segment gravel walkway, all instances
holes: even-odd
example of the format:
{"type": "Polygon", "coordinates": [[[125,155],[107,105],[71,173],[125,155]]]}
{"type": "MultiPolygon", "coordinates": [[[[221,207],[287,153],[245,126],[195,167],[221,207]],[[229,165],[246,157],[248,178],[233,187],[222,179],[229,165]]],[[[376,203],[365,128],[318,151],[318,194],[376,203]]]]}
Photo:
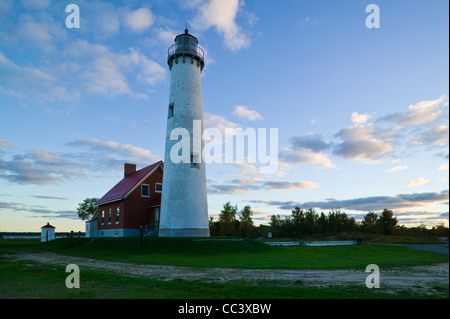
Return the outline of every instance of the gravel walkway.
{"type": "MultiPolygon", "coordinates": [[[[314,286],[323,287],[333,285],[353,285],[365,287],[365,281],[369,273],[365,273],[365,269],[357,270],[334,270],[292,269],[288,270],[280,269],[248,269],[226,268],[202,268],[141,264],[105,261],[80,257],[67,256],[53,253],[45,252],[41,253],[21,253],[4,255],[4,257],[20,260],[28,260],[40,263],[60,265],[77,264],[80,268],[81,273],[85,268],[108,271],[124,275],[136,277],[142,277],[160,280],[171,280],[175,279],[194,280],[209,282],[226,282],[256,284],[264,282],[273,285],[287,286],[292,285],[314,286]]],[[[417,292],[426,292],[436,286],[449,285],[449,263],[441,263],[432,265],[384,269],[380,269],[380,291],[395,291],[399,289],[411,289],[417,292]]]]}

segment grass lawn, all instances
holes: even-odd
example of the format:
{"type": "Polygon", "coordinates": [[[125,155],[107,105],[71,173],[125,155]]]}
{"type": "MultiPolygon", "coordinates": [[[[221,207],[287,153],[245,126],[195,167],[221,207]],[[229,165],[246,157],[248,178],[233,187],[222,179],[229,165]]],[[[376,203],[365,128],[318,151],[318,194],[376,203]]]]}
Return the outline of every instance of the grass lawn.
{"type": "Polygon", "coordinates": [[[363,269],[369,264],[376,264],[380,267],[409,266],[444,262],[448,262],[448,255],[416,250],[405,247],[373,244],[367,244],[347,246],[333,246],[319,247],[297,246],[287,247],[271,246],[255,240],[234,241],[204,240],[185,238],[168,238],[146,237],[144,241],[144,248],[141,252],[139,238],[107,238],[91,240],[87,239],[58,239],[47,244],[29,240],[0,240],[0,253],[5,250],[43,250],[62,254],[114,261],[183,266],[202,267],[216,267],[262,269],[363,269]]]}
{"type": "Polygon", "coordinates": [[[448,286],[437,286],[430,291],[431,295],[416,295],[409,291],[392,294],[368,289],[364,286],[358,287],[347,286],[320,288],[303,286],[301,280],[288,288],[270,283],[249,284],[213,283],[179,280],[163,281],[144,278],[134,278],[97,270],[83,270],[80,280],[82,289],[66,289],[64,279],[68,276],[64,267],[27,261],[15,261],[1,256],[7,253],[48,251],[61,254],[113,261],[200,267],[222,267],[260,269],[364,269],[369,264],[376,263],[380,268],[387,267],[421,265],[448,261],[448,255],[410,249],[405,247],[373,244],[366,244],[349,246],[308,247],[300,246],[290,247],[270,246],[255,240],[234,241],[202,240],[187,238],[157,238],[149,237],[144,239],[144,248],[141,252],[139,238],[103,239],[59,239],[46,244],[35,240],[14,240],[0,239],[0,298],[80,298],[84,299],[109,298],[213,299],[218,298],[247,299],[299,299],[306,298],[310,299],[401,298],[448,298],[448,286]]]}
{"type": "Polygon", "coordinates": [[[0,258],[0,299],[8,298],[31,299],[64,299],[68,298],[89,299],[180,299],[338,299],[388,299],[396,298],[401,299],[416,298],[448,298],[448,292],[445,287],[435,287],[434,295],[418,295],[406,291],[398,294],[392,294],[382,293],[359,286],[337,287],[331,286],[326,288],[302,287],[301,281],[295,286],[284,287],[265,285],[244,285],[197,282],[181,280],[161,281],[142,278],[133,278],[99,271],[85,270],[80,274],[80,289],[68,289],[65,285],[66,276],[65,267],[41,264],[27,261],[13,261],[0,258]]]}

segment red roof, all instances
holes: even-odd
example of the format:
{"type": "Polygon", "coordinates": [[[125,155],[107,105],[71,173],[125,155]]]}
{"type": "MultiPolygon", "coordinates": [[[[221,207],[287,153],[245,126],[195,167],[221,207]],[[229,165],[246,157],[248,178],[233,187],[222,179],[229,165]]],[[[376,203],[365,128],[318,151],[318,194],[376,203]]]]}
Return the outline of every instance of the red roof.
{"type": "Polygon", "coordinates": [[[105,203],[119,200],[123,199],[134,186],[135,186],[150,173],[153,169],[162,164],[162,160],[153,164],[136,171],[128,176],[124,178],[118,183],[99,200],[94,204],[96,205],[106,204],[105,203]]]}
{"type": "Polygon", "coordinates": [[[47,224],[47,225],[40,227],[43,228],[56,228],[48,223],[47,224]]]}

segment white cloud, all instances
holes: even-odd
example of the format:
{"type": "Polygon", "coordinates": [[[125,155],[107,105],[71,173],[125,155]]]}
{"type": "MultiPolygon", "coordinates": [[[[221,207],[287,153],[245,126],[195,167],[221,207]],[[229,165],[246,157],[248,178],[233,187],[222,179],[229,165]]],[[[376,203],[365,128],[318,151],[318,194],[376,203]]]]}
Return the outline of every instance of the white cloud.
{"type": "Polygon", "coordinates": [[[114,96],[118,94],[131,94],[131,91],[126,80],[126,78],[119,69],[118,65],[114,62],[112,58],[105,56],[101,56],[94,60],[89,71],[85,71],[83,75],[84,79],[86,82],[87,86],[91,92],[114,96]]]}
{"type": "Polygon", "coordinates": [[[335,168],[335,166],[328,157],[320,152],[316,152],[312,150],[304,148],[298,149],[293,149],[285,148],[280,153],[280,158],[283,162],[287,163],[300,164],[321,164],[323,169],[335,168]]]}
{"type": "Polygon", "coordinates": [[[198,13],[194,19],[192,24],[199,30],[204,30],[214,26],[217,31],[223,35],[226,47],[227,47],[234,52],[246,47],[250,44],[250,40],[248,38],[243,32],[240,26],[235,22],[239,7],[239,0],[209,0],[209,1],[201,3],[198,8],[198,13]]]}
{"type": "MultiPolygon", "coordinates": [[[[233,183],[248,186],[250,186],[263,181],[263,179],[259,177],[246,177],[244,178],[233,180],[233,183]]],[[[244,173],[243,175],[245,175],[244,173]]]]}
{"type": "MultiPolygon", "coordinates": [[[[340,130],[334,135],[334,139],[329,142],[325,142],[320,134],[309,133],[303,136],[290,138],[291,147],[283,149],[280,153],[282,160],[286,163],[302,164],[307,163],[322,163],[324,168],[334,167],[329,157],[331,155],[336,155],[346,159],[351,159],[366,163],[376,163],[383,159],[393,159],[408,155],[406,151],[401,154],[396,154],[394,147],[402,148],[409,142],[418,146],[437,147],[448,144],[449,138],[449,131],[446,117],[444,117],[448,104],[444,95],[433,101],[424,101],[409,106],[407,110],[390,114],[386,116],[376,119],[376,123],[386,124],[386,122],[394,122],[394,126],[377,127],[368,121],[373,117],[368,114],[361,114],[355,111],[351,115],[352,126],[340,130]],[[444,124],[429,128],[439,122],[444,124]],[[416,127],[411,128],[412,124],[416,127]]],[[[385,171],[392,172],[407,168],[406,166],[397,166],[385,171]]]]}
{"type": "Polygon", "coordinates": [[[351,116],[351,120],[355,125],[359,125],[363,124],[368,121],[371,117],[370,115],[366,114],[360,114],[357,112],[353,112],[351,116]]]}
{"type": "Polygon", "coordinates": [[[140,147],[129,144],[124,144],[114,141],[103,141],[96,139],[86,139],[82,140],[78,140],[67,143],[66,146],[73,147],[78,147],[88,151],[77,151],[57,154],[40,148],[35,148],[23,154],[19,154],[11,155],[10,159],[4,158],[0,158],[0,178],[16,184],[26,184],[45,185],[61,183],[81,178],[91,178],[100,172],[103,174],[115,174],[122,171],[123,163],[130,160],[139,165],[146,166],[162,159],[150,151],[140,147]]]}
{"type": "Polygon", "coordinates": [[[27,8],[35,9],[37,10],[41,10],[47,8],[50,3],[50,0],[22,0],[23,5],[27,8]]]}
{"type": "Polygon", "coordinates": [[[429,123],[435,120],[442,114],[442,110],[441,110],[443,106],[448,106],[448,102],[446,103],[447,97],[444,95],[437,99],[433,100],[419,102],[413,105],[409,105],[408,109],[406,111],[402,111],[390,114],[380,119],[394,122],[400,127],[410,126],[424,124],[429,123]]]}
{"type": "Polygon", "coordinates": [[[327,199],[323,201],[311,202],[286,201],[274,200],[252,200],[249,202],[258,203],[263,203],[269,205],[278,207],[279,209],[290,210],[296,207],[315,207],[323,209],[335,209],[337,208],[367,212],[370,211],[381,211],[387,207],[390,209],[403,209],[411,211],[411,209],[418,209],[419,207],[428,206],[435,204],[448,204],[449,194],[448,190],[445,191],[426,193],[398,194],[393,196],[376,196],[355,198],[343,200],[332,199],[327,199]]]}
{"type": "Polygon", "coordinates": [[[56,69],[39,68],[31,66],[21,66],[8,59],[1,51],[0,54],[0,84],[1,82],[0,91],[8,94],[27,99],[36,99],[40,101],[51,101],[57,99],[68,101],[75,101],[79,99],[80,95],[76,90],[70,90],[60,85],[58,78],[54,73],[56,69]]]}
{"type": "Polygon", "coordinates": [[[80,73],[80,77],[82,77],[84,85],[92,92],[107,95],[113,97],[120,94],[125,94],[137,98],[146,98],[147,96],[131,88],[126,75],[148,85],[153,86],[165,80],[167,74],[167,70],[154,61],[148,58],[138,50],[134,48],[130,48],[128,53],[118,53],[114,52],[102,45],[91,43],[85,40],[78,40],[66,48],[67,54],[76,57],[85,63],[84,71],[80,73]]]}
{"type": "Polygon", "coordinates": [[[281,181],[268,181],[262,184],[267,188],[268,191],[277,191],[291,189],[308,189],[315,188],[319,187],[319,185],[315,183],[308,181],[297,182],[281,181]]]}
{"type": "Polygon", "coordinates": [[[260,120],[264,119],[263,118],[257,111],[249,109],[248,107],[241,105],[236,105],[234,109],[233,114],[237,115],[238,117],[246,119],[250,121],[260,120]]]}
{"type": "Polygon", "coordinates": [[[58,183],[78,177],[86,175],[82,172],[73,170],[72,168],[68,168],[68,161],[51,162],[47,161],[43,161],[32,154],[30,155],[20,156],[16,156],[11,160],[6,160],[0,159],[0,179],[4,179],[10,182],[20,184],[26,184],[45,185],[58,183]],[[26,159],[27,156],[31,159],[26,159]]]}
{"type": "Polygon", "coordinates": [[[120,31],[121,17],[121,10],[112,3],[104,1],[87,1],[79,4],[80,8],[81,27],[79,30],[83,32],[88,31],[90,35],[99,38],[107,38],[115,35],[120,31]],[[89,8],[89,10],[82,10],[85,8],[89,8]]]}
{"type": "Polygon", "coordinates": [[[407,169],[407,166],[402,166],[398,165],[400,166],[396,166],[389,169],[384,172],[393,172],[401,170],[403,170],[407,169]]]}
{"type": "Polygon", "coordinates": [[[154,21],[153,15],[151,11],[147,8],[141,8],[136,10],[127,12],[124,15],[124,22],[125,26],[129,28],[135,32],[141,32],[146,30],[153,25],[154,21]]]}
{"type": "Polygon", "coordinates": [[[136,70],[136,76],[138,80],[141,80],[148,84],[152,86],[164,80],[166,76],[166,69],[164,68],[154,61],[149,59],[143,54],[137,50],[131,47],[129,54],[125,55],[120,55],[121,63],[136,70]]]}
{"type": "Polygon", "coordinates": [[[418,186],[428,184],[431,182],[430,179],[421,178],[417,178],[417,179],[409,181],[407,185],[410,187],[413,186],[418,186]]]}
{"type": "Polygon", "coordinates": [[[246,177],[241,179],[235,179],[231,181],[231,184],[217,184],[209,183],[208,188],[209,193],[216,194],[246,194],[248,191],[255,190],[280,191],[285,190],[310,189],[319,187],[319,185],[315,183],[308,181],[295,182],[274,180],[266,181],[258,177],[246,177]]]}
{"type": "Polygon", "coordinates": [[[224,135],[225,129],[226,128],[234,128],[238,127],[238,124],[231,121],[229,121],[224,117],[220,115],[208,113],[204,113],[204,127],[205,129],[210,128],[218,128],[224,135]]]}
{"type": "Polygon", "coordinates": [[[66,144],[70,146],[88,147],[96,151],[106,151],[123,155],[128,156],[133,156],[140,157],[147,160],[154,161],[154,162],[160,160],[159,156],[152,154],[149,150],[128,144],[121,144],[115,141],[103,141],[96,139],[89,139],[85,140],[81,140],[73,141],[66,144]]]}
{"type": "Polygon", "coordinates": [[[411,142],[416,145],[424,144],[431,145],[443,145],[449,142],[449,127],[444,125],[442,125],[431,129],[427,130],[421,133],[420,136],[411,139],[411,142]]]}
{"type": "Polygon", "coordinates": [[[387,139],[377,139],[374,134],[374,128],[371,124],[365,125],[359,125],[343,129],[335,135],[343,140],[334,150],[334,154],[345,158],[349,158],[364,162],[370,163],[375,162],[377,158],[393,151],[393,146],[391,141],[387,139]]]}
{"type": "Polygon", "coordinates": [[[445,96],[441,96],[441,97],[435,100],[427,101],[422,101],[414,105],[410,105],[404,115],[399,124],[403,126],[408,125],[414,125],[427,123],[437,118],[442,112],[437,108],[445,101],[445,96]]]}
{"type": "Polygon", "coordinates": [[[207,190],[209,194],[245,194],[249,191],[247,190],[242,188],[242,186],[229,185],[225,184],[209,184],[208,186],[208,190],[207,190]]]}
{"type": "Polygon", "coordinates": [[[23,14],[20,15],[16,24],[15,25],[13,30],[7,34],[4,35],[8,42],[12,43],[41,52],[44,52],[50,54],[58,52],[57,47],[58,43],[66,38],[66,29],[56,23],[54,19],[46,14],[42,14],[42,17],[37,18],[33,16],[23,14]]]}
{"type": "Polygon", "coordinates": [[[449,163],[445,163],[441,164],[438,168],[438,170],[448,170],[449,168],[449,163]]]}
{"type": "Polygon", "coordinates": [[[55,163],[61,161],[61,158],[60,158],[54,154],[42,149],[32,149],[32,151],[31,153],[33,158],[43,163],[55,163]]]}
{"type": "Polygon", "coordinates": [[[161,29],[157,31],[157,36],[158,40],[162,41],[165,43],[169,44],[173,44],[175,38],[177,34],[174,31],[170,30],[161,29]]]}
{"type": "Polygon", "coordinates": [[[289,139],[291,147],[285,148],[280,151],[280,161],[279,165],[285,168],[289,167],[290,164],[322,164],[321,168],[325,169],[330,168],[335,168],[335,166],[327,156],[322,151],[330,150],[330,144],[325,142],[320,134],[315,134],[309,133],[303,136],[295,136],[289,139]]]}
{"type": "Polygon", "coordinates": [[[12,145],[12,143],[6,140],[2,139],[0,139],[0,147],[11,147],[12,145]]]}

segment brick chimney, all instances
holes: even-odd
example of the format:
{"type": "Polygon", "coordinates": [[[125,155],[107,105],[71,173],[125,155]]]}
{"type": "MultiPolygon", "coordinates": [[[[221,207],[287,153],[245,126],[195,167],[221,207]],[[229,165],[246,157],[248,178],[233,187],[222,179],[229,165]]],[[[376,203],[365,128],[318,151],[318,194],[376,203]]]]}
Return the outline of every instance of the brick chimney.
{"type": "Polygon", "coordinates": [[[124,165],[124,178],[128,177],[128,176],[136,171],[136,164],[126,163],[124,165]]]}

